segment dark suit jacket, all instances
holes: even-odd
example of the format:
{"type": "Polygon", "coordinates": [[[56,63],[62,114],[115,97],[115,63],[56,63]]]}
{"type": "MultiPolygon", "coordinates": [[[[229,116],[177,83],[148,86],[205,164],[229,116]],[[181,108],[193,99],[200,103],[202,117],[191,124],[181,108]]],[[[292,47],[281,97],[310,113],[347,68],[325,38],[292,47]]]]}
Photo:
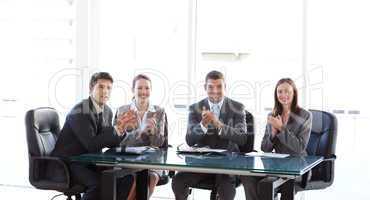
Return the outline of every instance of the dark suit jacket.
{"type": "Polygon", "coordinates": [[[111,147],[118,146],[121,140],[121,138],[116,134],[112,124],[112,117],[113,115],[111,109],[105,105],[103,111],[103,121],[101,130],[98,132],[98,124],[96,111],[91,99],[89,98],[84,100],[75,106],[66,117],[66,120],[58,138],[54,149],[51,155],[65,158],[86,153],[93,153],[100,152],[105,147],[111,147]]]}
{"type": "Polygon", "coordinates": [[[200,126],[202,109],[204,105],[208,111],[209,107],[208,98],[204,99],[199,102],[192,105],[189,108],[188,124],[186,136],[186,141],[189,146],[208,146],[211,148],[219,148],[226,149],[230,151],[239,151],[239,146],[246,144],[247,140],[246,121],[244,105],[240,103],[225,97],[223,104],[220,111],[220,121],[224,123],[225,125],[221,131],[221,133],[219,136],[219,130],[213,129],[208,129],[207,133],[204,133],[200,126]]]}

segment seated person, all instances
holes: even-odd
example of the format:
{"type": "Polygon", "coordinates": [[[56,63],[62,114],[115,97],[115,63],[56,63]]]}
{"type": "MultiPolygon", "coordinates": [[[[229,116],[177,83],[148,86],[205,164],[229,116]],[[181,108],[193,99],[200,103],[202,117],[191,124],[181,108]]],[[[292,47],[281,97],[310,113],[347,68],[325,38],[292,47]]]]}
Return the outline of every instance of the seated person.
{"type": "MultiPolygon", "coordinates": [[[[121,142],[121,146],[147,146],[160,147],[163,145],[165,138],[164,133],[165,113],[164,109],[150,103],[150,95],[152,88],[150,77],[139,73],[133,80],[132,90],[134,97],[131,104],[121,106],[117,112],[117,116],[125,115],[130,116],[136,120],[125,130],[126,136],[121,142]]],[[[161,171],[150,170],[149,173],[149,195],[153,193],[154,189],[160,178],[161,171]]],[[[136,186],[135,181],[131,189],[128,200],[136,199],[136,186]]]]}
{"type": "MultiPolygon", "coordinates": [[[[232,151],[239,152],[239,147],[247,142],[245,110],[244,105],[229,98],[225,97],[225,80],[223,74],[217,71],[212,71],[207,74],[204,87],[207,93],[208,97],[190,106],[189,109],[188,126],[186,136],[186,141],[189,146],[207,146],[211,148],[220,148],[232,151]]],[[[172,178],[172,188],[177,200],[186,200],[189,193],[189,188],[204,180],[210,179],[214,179],[217,186],[217,192],[220,199],[225,200],[232,200],[235,196],[235,176],[224,174],[207,174],[197,173],[179,172],[172,178]]]]}
{"type": "MultiPolygon", "coordinates": [[[[124,130],[126,125],[132,123],[134,119],[130,116],[121,116],[117,119],[118,123],[113,128],[112,123],[112,111],[106,104],[109,99],[113,82],[112,76],[105,72],[100,72],[94,74],[91,78],[89,86],[90,90],[90,97],[75,105],[67,116],[65,123],[59,135],[54,149],[50,155],[60,157],[66,160],[70,157],[88,153],[100,153],[104,147],[113,147],[118,146],[121,141],[124,137],[124,130]]],[[[101,171],[105,169],[94,166],[74,162],[69,164],[73,181],[87,188],[83,196],[82,200],[97,200],[101,198],[100,193],[100,179],[101,171]]],[[[118,199],[126,199],[130,187],[131,187],[133,180],[132,176],[128,176],[118,180],[117,193],[118,199]]],[[[52,174],[57,178],[59,173],[57,166],[48,166],[48,174],[52,174]]]]}
{"type": "MultiPolygon", "coordinates": [[[[261,146],[262,151],[267,152],[272,152],[273,150],[277,153],[281,153],[295,155],[307,155],[306,150],[310,135],[312,122],[312,118],[311,113],[298,106],[298,96],[297,89],[293,81],[287,77],[278,81],[274,91],[274,97],[275,103],[273,112],[268,115],[267,124],[261,146]]],[[[266,192],[264,189],[259,187],[259,183],[264,177],[256,177],[246,176],[240,178],[244,186],[246,199],[251,200],[258,200],[261,193],[266,192]]],[[[282,194],[282,199],[287,198],[285,193],[286,189],[283,184],[280,190],[282,194]]]]}

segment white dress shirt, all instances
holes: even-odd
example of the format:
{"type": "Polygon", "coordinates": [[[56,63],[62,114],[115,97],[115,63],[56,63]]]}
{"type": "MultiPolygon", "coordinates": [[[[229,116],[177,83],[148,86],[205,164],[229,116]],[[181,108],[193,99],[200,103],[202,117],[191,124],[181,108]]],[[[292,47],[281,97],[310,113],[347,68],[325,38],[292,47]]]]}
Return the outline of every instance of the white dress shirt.
{"type": "MultiPolygon", "coordinates": [[[[136,118],[138,119],[138,128],[140,131],[141,132],[145,130],[147,123],[146,125],[147,117],[148,112],[154,112],[152,113],[156,112],[155,107],[149,102],[148,108],[145,112],[142,119],[140,117],[136,118]]],[[[132,110],[136,113],[138,113],[138,109],[136,105],[136,100],[133,100],[130,105],[130,110],[132,110]]]]}

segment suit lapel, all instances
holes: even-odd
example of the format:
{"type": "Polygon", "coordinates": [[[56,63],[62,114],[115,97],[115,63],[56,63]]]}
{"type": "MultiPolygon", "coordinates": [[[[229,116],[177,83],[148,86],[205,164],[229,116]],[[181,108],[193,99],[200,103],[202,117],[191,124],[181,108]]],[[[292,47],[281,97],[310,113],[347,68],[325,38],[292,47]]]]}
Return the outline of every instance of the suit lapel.
{"type": "Polygon", "coordinates": [[[111,114],[110,109],[107,105],[104,105],[103,120],[103,125],[106,127],[111,125],[110,123],[112,122],[112,118],[111,114]]]}
{"type": "Polygon", "coordinates": [[[228,116],[228,112],[226,111],[229,111],[228,106],[229,106],[229,102],[227,97],[224,97],[224,101],[221,108],[220,113],[220,121],[224,123],[228,121],[227,119],[229,118],[228,116]]]}
{"type": "Polygon", "coordinates": [[[204,99],[198,103],[194,109],[200,116],[203,110],[203,107],[207,108],[206,109],[206,110],[210,110],[210,107],[208,103],[208,99],[206,98],[204,99]]]}
{"type": "Polygon", "coordinates": [[[89,113],[91,121],[91,122],[93,125],[95,129],[94,133],[92,134],[96,135],[97,131],[97,122],[98,120],[96,114],[96,110],[90,97],[89,97],[88,101],[89,107],[89,113]]]}
{"type": "Polygon", "coordinates": [[[207,98],[203,100],[203,104],[201,108],[200,107],[202,113],[203,107],[203,106],[207,109],[205,110],[210,110],[210,106],[208,102],[208,98],[207,98]]]}
{"type": "Polygon", "coordinates": [[[301,127],[299,126],[304,123],[304,120],[301,118],[302,117],[294,113],[290,113],[290,114],[286,127],[293,132],[297,132],[296,130],[301,127]]]}

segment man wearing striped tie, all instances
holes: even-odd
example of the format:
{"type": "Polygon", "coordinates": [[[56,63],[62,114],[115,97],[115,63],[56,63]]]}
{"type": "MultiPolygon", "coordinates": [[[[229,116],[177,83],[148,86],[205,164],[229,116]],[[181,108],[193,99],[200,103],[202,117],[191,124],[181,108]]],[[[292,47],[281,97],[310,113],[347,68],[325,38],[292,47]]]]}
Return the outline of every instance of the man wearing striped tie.
{"type": "MultiPolygon", "coordinates": [[[[217,149],[224,149],[235,152],[239,152],[239,146],[243,145],[247,142],[245,114],[244,105],[225,96],[226,85],[224,75],[218,71],[212,71],[207,74],[204,87],[208,97],[194,104],[189,107],[189,112],[186,141],[189,146],[207,147],[217,149]]],[[[235,176],[224,174],[204,174],[184,172],[179,172],[173,177],[172,184],[172,188],[175,194],[176,200],[186,200],[189,193],[189,187],[194,187],[200,182],[210,179],[215,180],[215,184],[217,188],[217,194],[220,200],[230,200],[234,199],[235,193],[235,176]]]]}

